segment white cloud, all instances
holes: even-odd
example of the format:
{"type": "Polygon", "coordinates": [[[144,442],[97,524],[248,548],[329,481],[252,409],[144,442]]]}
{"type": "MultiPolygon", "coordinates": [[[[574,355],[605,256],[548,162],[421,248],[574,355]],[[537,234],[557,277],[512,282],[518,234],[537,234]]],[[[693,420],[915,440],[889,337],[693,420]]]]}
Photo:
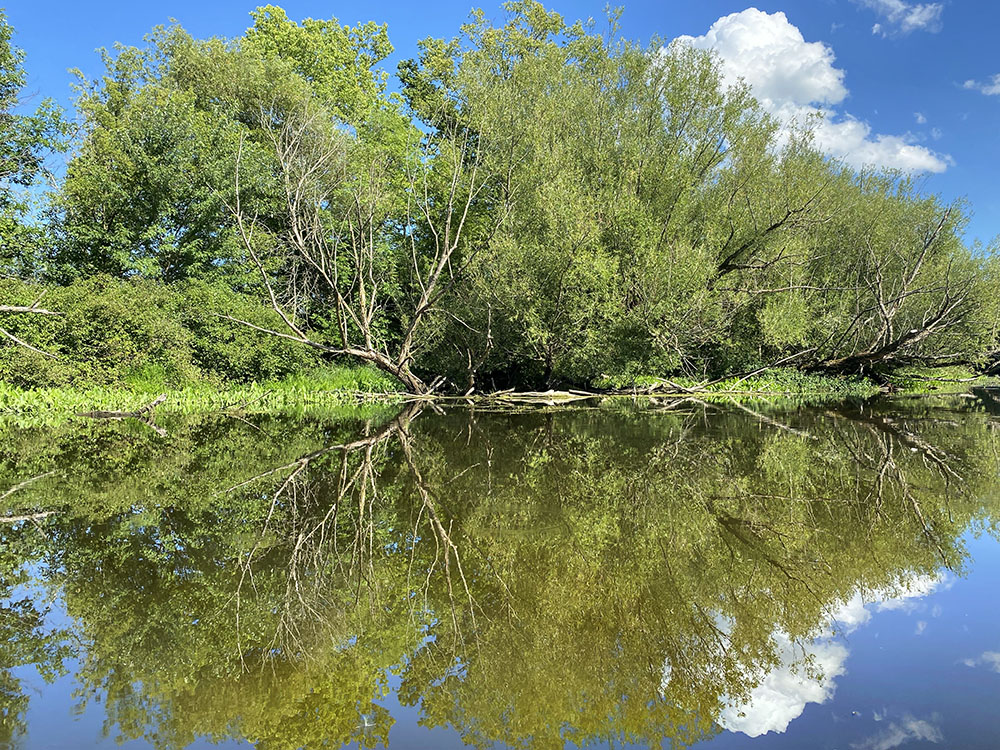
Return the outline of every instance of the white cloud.
{"type": "Polygon", "coordinates": [[[966,659],[962,662],[967,666],[972,667],[985,666],[995,672],[1000,673],[1000,653],[992,651],[986,651],[978,657],[973,659],[966,659]]]}
{"type": "Polygon", "coordinates": [[[834,65],[835,56],[831,48],[822,42],[807,42],[797,27],[790,23],[783,11],[770,14],[751,8],[718,19],[706,34],[698,37],[683,36],[674,41],[716,51],[721,60],[724,79],[732,84],[742,77],[763,106],[784,124],[786,132],[815,118],[815,143],[824,152],[857,168],[868,166],[897,169],[909,172],[943,172],[951,160],[915,143],[913,136],[876,134],[866,122],[835,109],[849,94],[844,82],[845,72],[834,65]]]}
{"type": "Polygon", "coordinates": [[[918,604],[915,600],[920,599],[938,590],[947,590],[953,585],[954,579],[943,575],[925,575],[917,576],[905,582],[895,591],[885,591],[878,594],[878,598],[882,599],[877,606],[879,611],[886,610],[902,610],[906,612],[913,612],[918,604]]]}
{"type": "Polygon", "coordinates": [[[975,80],[967,80],[963,85],[964,89],[976,90],[988,96],[996,95],[1000,95],[1000,74],[994,74],[990,80],[984,82],[980,82],[975,80]]]}
{"type": "Polygon", "coordinates": [[[940,31],[943,3],[909,3],[902,0],[855,0],[860,4],[874,11],[883,19],[883,23],[876,23],[872,29],[873,33],[888,36],[892,33],[906,34],[918,30],[933,32],[940,31]]]}
{"type": "Polygon", "coordinates": [[[898,721],[891,722],[888,727],[875,735],[862,742],[850,744],[856,750],[891,750],[913,740],[919,740],[935,743],[942,742],[944,738],[940,729],[928,720],[918,719],[911,715],[907,715],[898,721]]]}
{"type": "Polygon", "coordinates": [[[783,12],[769,14],[752,8],[720,18],[703,37],[679,37],[699,49],[715,49],[725,62],[727,77],[745,79],[763,105],[770,109],[780,105],[837,104],[848,94],[843,82],[844,72],[834,68],[834,51],[821,42],[806,42],[798,28],[791,24],[783,12]]]}
{"type": "Polygon", "coordinates": [[[917,123],[922,125],[927,123],[927,118],[923,113],[919,112],[915,112],[914,117],[917,123]]]}

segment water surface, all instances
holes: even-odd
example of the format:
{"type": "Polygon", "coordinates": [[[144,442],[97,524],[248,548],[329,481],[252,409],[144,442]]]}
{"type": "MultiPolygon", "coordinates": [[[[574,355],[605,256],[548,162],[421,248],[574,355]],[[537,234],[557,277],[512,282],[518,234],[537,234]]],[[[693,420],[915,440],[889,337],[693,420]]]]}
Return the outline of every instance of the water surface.
{"type": "Polygon", "coordinates": [[[138,422],[79,422],[57,426],[0,425],[0,497],[1,513],[34,518],[0,525],[0,747],[392,747],[610,747],[801,748],[995,748],[1000,677],[1000,553],[994,523],[1000,501],[1000,411],[989,392],[830,406],[682,403],[500,412],[458,409],[325,417],[237,415],[163,418],[160,433],[138,422]]]}

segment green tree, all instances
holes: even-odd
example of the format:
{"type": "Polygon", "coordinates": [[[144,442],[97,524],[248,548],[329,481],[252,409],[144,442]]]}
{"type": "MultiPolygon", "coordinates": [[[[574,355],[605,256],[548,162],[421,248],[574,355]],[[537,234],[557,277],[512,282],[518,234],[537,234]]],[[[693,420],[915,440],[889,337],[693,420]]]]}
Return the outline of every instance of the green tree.
{"type": "MultiPolygon", "coordinates": [[[[45,231],[32,218],[32,191],[47,173],[45,159],[48,154],[65,149],[66,124],[58,107],[50,100],[44,100],[34,112],[27,112],[22,98],[26,79],[23,50],[12,44],[14,31],[0,8],[0,275],[4,278],[28,276],[37,271],[42,249],[45,244],[45,231]]],[[[0,304],[0,316],[35,314],[48,314],[47,310],[40,308],[36,299],[34,303],[23,305],[0,304]]],[[[0,337],[16,345],[39,351],[1,326],[0,337]]]]}

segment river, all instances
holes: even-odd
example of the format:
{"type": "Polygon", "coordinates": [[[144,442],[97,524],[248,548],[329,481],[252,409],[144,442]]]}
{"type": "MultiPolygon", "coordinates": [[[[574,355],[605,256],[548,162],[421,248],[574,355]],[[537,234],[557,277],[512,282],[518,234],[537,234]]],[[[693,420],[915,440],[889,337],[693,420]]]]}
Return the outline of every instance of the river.
{"type": "Polygon", "coordinates": [[[830,404],[752,401],[587,402],[566,408],[420,408],[268,415],[160,416],[156,429],[134,420],[0,426],[0,748],[342,747],[440,748],[689,747],[708,748],[995,748],[1000,734],[1000,544],[1000,409],[993,393],[977,393],[830,404]]]}

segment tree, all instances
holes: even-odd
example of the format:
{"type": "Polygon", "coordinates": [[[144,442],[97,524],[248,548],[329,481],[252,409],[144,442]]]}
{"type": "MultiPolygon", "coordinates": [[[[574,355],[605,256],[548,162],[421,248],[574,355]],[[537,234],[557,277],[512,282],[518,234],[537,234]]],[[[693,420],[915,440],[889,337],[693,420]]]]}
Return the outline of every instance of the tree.
{"type": "Polygon", "coordinates": [[[399,101],[387,93],[385,75],[374,67],[392,51],[384,27],[368,24],[349,29],[332,20],[292,23],[281,9],[268,6],[253,12],[254,25],[241,39],[196,41],[176,27],[156,31],[147,50],[121,48],[117,57],[104,56],[110,72],[103,81],[84,88],[79,105],[87,118],[87,133],[80,155],[71,163],[62,200],[66,248],[62,261],[91,273],[102,268],[120,276],[139,272],[168,280],[193,275],[221,275],[244,291],[261,293],[283,320],[282,329],[264,331],[332,355],[359,358],[397,377],[409,391],[422,392],[428,387],[411,369],[426,328],[444,296],[453,291],[458,268],[475,252],[487,230],[470,217],[486,182],[468,131],[421,133],[402,113],[399,101]]]}
{"type": "Polygon", "coordinates": [[[604,36],[590,23],[569,24],[537,2],[507,2],[508,19],[495,27],[480,12],[453,41],[425,40],[420,60],[404,63],[399,71],[410,106],[429,128],[439,126],[438,101],[450,103],[449,118],[504,124],[497,136],[479,147],[497,186],[492,205],[508,214],[488,247],[471,266],[469,281],[439,346],[428,356],[436,363],[507,371],[515,381],[587,383],[603,372],[700,371],[720,366],[718,348],[734,337],[733,295],[717,287],[731,274],[747,275],[775,266],[788,257],[787,239],[817,223],[818,198],[828,168],[803,138],[783,145],[775,123],[762,111],[743,84],[727,88],[712,54],[681,45],[639,47],[621,38],[614,13],[604,36]]]}
{"type": "MultiPolygon", "coordinates": [[[[26,82],[26,73],[23,67],[24,52],[12,44],[13,30],[0,8],[0,273],[5,277],[17,277],[31,273],[37,264],[41,230],[30,222],[30,195],[27,191],[46,175],[45,158],[49,152],[64,149],[66,126],[56,105],[50,100],[44,101],[34,113],[23,113],[22,91],[26,82]]],[[[22,305],[0,304],[0,316],[36,314],[51,315],[56,314],[40,307],[40,295],[33,303],[22,305]]],[[[1,326],[0,336],[19,346],[44,353],[1,326]]]]}
{"type": "Polygon", "coordinates": [[[469,393],[484,382],[512,386],[633,382],[638,375],[683,375],[704,379],[764,369],[778,363],[837,373],[883,373],[910,364],[977,363],[995,344],[996,277],[983,252],[964,245],[965,206],[946,204],[903,175],[855,171],[824,156],[813,143],[815,120],[783,127],[763,110],[745,83],[725,80],[713,53],[658,39],[643,47],[622,37],[615,12],[602,32],[593,22],[570,23],[534,0],[516,0],[498,25],[478,11],[454,39],[424,39],[419,56],[398,66],[402,97],[391,94],[382,65],[392,50],[386,28],[370,22],[349,29],[332,19],[295,22],[274,5],[253,11],[253,26],[239,38],[196,40],[177,26],[155,30],[144,49],[125,47],[104,55],[107,75],[80,87],[83,136],[56,205],[59,243],[52,256],[53,278],[100,274],[213,284],[265,301],[279,322],[268,326],[229,311],[211,310],[250,330],[310,348],[316,356],[350,358],[391,373],[410,392],[424,393],[443,383],[469,393]]]}

